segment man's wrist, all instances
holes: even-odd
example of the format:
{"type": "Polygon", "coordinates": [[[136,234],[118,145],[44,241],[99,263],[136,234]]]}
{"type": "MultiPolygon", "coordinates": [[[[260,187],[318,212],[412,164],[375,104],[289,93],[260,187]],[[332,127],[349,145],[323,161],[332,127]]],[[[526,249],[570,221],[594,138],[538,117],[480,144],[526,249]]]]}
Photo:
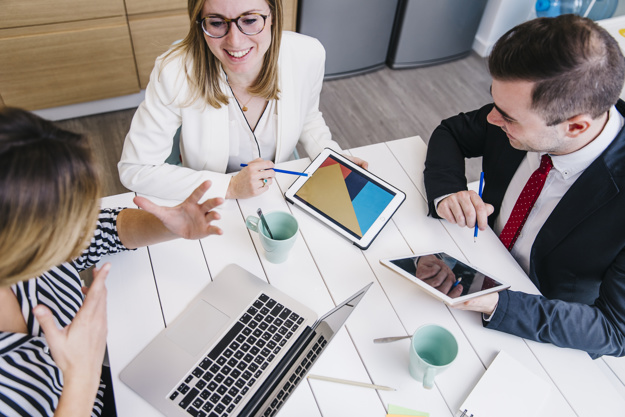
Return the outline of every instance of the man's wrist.
{"type": "Polygon", "coordinates": [[[497,309],[498,304],[498,302],[490,313],[482,313],[482,319],[487,322],[490,322],[495,313],[497,309]]]}
{"type": "Polygon", "coordinates": [[[438,206],[440,202],[452,194],[450,193],[434,199],[434,206],[436,213],[439,217],[442,217],[438,211],[438,206]]]}

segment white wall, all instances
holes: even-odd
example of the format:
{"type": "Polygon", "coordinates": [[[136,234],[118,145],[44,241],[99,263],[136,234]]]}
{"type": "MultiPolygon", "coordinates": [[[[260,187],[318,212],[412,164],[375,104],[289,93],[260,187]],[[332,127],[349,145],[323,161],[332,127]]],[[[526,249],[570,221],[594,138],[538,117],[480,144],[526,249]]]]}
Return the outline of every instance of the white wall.
{"type": "Polygon", "coordinates": [[[489,0],[487,4],[479,27],[473,44],[473,48],[480,56],[484,57],[488,56],[494,44],[502,35],[515,26],[535,16],[535,6],[536,0],[489,0]]]}

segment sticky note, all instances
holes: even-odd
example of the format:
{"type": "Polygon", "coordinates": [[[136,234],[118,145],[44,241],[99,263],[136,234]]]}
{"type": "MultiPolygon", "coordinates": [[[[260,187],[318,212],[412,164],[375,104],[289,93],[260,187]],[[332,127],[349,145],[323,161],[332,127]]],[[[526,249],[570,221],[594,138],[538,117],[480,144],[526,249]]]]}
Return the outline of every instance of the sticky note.
{"type": "Polygon", "coordinates": [[[395,405],[389,404],[387,417],[390,416],[410,416],[425,417],[429,417],[429,413],[426,412],[413,410],[395,405]]]}
{"type": "MultiPolygon", "coordinates": [[[[428,413],[424,413],[426,414],[387,414],[386,417],[409,417],[420,416],[427,417],[431,414],[428,413]]],[[[413,411],[412,411],[413,413],[415,412],[413,411]]]]}

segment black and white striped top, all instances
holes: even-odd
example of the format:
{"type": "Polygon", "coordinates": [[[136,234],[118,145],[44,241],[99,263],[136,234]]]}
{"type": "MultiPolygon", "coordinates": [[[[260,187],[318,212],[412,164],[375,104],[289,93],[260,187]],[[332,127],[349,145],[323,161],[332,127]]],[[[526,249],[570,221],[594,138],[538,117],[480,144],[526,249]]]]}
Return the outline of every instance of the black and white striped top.
{"type": "MultiPolygon", "coordinates": [[[[116,225],[117,215],[122,209],[104,209],[100,213],[96,230],[90,245],[79,258],[69,263],[65,263],[48,271],[39,277],[16,284],[11,287],[19,302],[29,333],[25,334],[0,332],[0,416],[52,416],[57,406],[63,385],[62,373],[53,360],[49,351],[46,340],[32,312],[36,305],[43,304],[50,308],[58,324],[64,327],[68,325],[75,316],[83,301],[82,286],[78,272],[96,264],[103,255],[120,252],[126,249],[121,243],[117,234],[116,225]]],[[[102,398],[104,386],[102,381],[91,416],[100,416],[102,407],[102,398]]]]}

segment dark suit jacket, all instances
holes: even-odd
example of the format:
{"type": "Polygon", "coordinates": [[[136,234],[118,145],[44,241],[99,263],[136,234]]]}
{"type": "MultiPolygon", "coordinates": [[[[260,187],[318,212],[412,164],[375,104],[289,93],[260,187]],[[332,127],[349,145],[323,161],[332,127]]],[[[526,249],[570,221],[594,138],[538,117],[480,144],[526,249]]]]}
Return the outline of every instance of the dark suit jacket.
{"type": "MultiPolygon", "coordinates": [[[[611,144],[581,175],[557,205],[539,232],[531,248],[529,277],[544,296],[531,295],[512,291],[502,291],[497,309],[490,322],[484,322],[485,326],[529,339],[587,351],[594,359],[602,355],[625,356],[625,191],[625,128],[618,135],[611,144]]],[[[464,158],[482,156],[485,185],[482,198],[496,208],[489,220],[491,228],[499,212],[506,189],[526,153],[511,147],[505,133],[498,127],[489,124],[485,118],[492,108],[491,104],[478,110],[447,119],[434,131],[429,143],[425,167],[425,183],[431,215],[437,217],[433,204],[434,199],[443,195],[467,189],[464,168],[464,158]]],[[[625,116],[625,103],[619,100],[616,108],[625,116]]]]}

